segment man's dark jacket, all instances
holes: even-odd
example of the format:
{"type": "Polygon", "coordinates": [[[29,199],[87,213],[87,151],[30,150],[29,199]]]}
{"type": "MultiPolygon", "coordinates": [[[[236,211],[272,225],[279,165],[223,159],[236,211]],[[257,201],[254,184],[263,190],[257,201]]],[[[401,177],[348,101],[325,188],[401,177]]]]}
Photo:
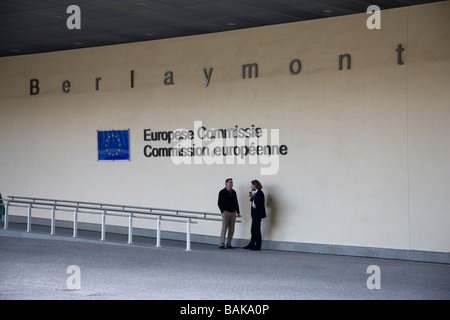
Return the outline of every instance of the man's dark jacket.
{"type": "Polygon", "coordinates": [[[219,192],[218,201],[218,205],[221,212],[222,214],[224,211],[235,212],[240,213],[239,207],[237,199],[237,195],[234,189],[232,189],[230,193],[226,187],[219,192]]]}

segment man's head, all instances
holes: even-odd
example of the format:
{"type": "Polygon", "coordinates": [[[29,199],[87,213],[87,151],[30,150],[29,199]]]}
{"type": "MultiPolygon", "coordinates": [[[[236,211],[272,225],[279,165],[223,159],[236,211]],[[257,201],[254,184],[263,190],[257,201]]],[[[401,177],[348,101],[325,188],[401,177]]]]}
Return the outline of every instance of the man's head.
{"type": "Polygon", "coordinates": [[[225,185],[227,189],[231,190],[233,186],[233,182],[232,178],[229,178],[225,180],[225,185]]]}

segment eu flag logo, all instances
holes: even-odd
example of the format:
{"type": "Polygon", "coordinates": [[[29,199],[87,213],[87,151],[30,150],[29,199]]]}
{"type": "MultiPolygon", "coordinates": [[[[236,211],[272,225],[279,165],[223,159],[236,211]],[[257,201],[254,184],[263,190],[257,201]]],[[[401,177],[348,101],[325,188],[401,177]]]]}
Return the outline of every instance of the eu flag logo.
{"type": "Polygon", "coordinates": [[[98,160],[130,160],[129,147],[129,130],[111,130],[109,131],[97,131],[98,141],[98,160]]]}

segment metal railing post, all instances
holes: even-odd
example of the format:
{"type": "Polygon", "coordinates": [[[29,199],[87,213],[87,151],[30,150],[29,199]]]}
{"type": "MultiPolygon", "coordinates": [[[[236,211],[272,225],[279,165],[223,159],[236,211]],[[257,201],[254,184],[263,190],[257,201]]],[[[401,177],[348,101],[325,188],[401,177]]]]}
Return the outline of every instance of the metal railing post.
{"type": "Polygon", "coordinates": [[[161,229],[160,231],[161,225],[161,221],[160,216],[158,216],[157,221],[157,228],[156,243],[156,247],[161,247],[161,238],[160,240],[161,236],[161,229]]]}
{"type": "Polygon", "coordinates": [[[101,233],[101,239],[99,240],[104,241],[105,239],[105,226],[106,212],[103,212],[102,215],[101,233]]]}
{"type": "Polygon", "coordinates": [[[132,238],[133,234],[132,233],[133,231],[132,227],[133,229],[132,222],[132,214],[130,214],[129,218],[128,239],[128,244],[132,244],[132,238]]]}
{"type": "Polygon", "coordinates": [[[190,244],[191,240],[190,227],[190,220],[187,221],[187,225],[186,242],[186,250],[184,251],[191,251],[191,247],[190,244]]]}
{"type": "Polygon", "coordinates": [[[77,210],[74,210],[74,214],[73,219],[74,217],[73,226],[73,235],[72,237],[76,238],[77,236],[77,210]]]}
{"type": "Polygon", "coordinates": [[[51,210],[51,229],[50,234],[53,235],[55,234],[55,208],[54,206],[51,210]]]}
{"type": "Polygon", "coordinates": [[[31,230],[31,210],[32,206],[30,206],[32,205],[28,206],[27,222],[27,228],[26,232],[30,232],[31,230]]]}
{"type": "Polygon", "coordinates": [[[8,227],[8,208],[9,204],[7,201],[5,205],[4,220],[4,229],[5,231],[8,227]]]}

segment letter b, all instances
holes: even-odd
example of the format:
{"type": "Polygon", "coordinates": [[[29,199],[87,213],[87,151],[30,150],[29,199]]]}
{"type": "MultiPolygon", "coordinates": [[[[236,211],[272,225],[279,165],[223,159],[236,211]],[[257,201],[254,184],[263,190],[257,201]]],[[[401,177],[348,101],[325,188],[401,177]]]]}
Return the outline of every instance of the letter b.
{"type": "Polygon", "coordinates": [[[231,314],[231,305],[225,305],[225,314],[227,315],[231,314]]]}
{"type": "Polygon", "coordinates": [[[40,89],[39,88],[39,80],[37,79],[30,79],[30,95],[36,95],[38,94],[40,89]]]}

